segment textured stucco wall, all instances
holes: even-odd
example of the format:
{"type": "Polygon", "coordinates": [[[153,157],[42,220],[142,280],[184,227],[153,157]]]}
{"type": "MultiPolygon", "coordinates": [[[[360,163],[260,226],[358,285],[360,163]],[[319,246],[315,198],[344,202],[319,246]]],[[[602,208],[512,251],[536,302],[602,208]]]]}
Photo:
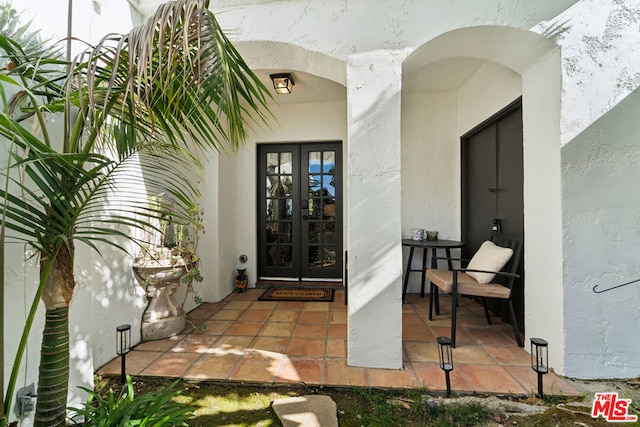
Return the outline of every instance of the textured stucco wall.
{"type": "Polygon", "coordinates": [[[636,91],[591,125],[565,146],[562,151],[565,259],[566,351],[566,373],[571,376],[594,377],[637,376],[640,371],[640,282],[600,294],[591,291],[595,285],[601,290],[640,279],[640,193],[637,188],[640,177],[640,93],[636,91]]]}
{"type": "MultiPolygon", "coordinates": [[[[460,236],[460,197],[459,138],[456,132],[457,118],[457,91],[425,93],[402,93],[402,145],[401,149],[402,165],[402,217],[401,222],[403,238],[409,238],[412,227],[439,231],[439,238],[459,240],[460,236]]],[[[407,292],[419,292],[421,284],[421,274],[411,273],[407,292]]],[[[422,250],[415,250],[412,268],[419,269],[422,264],[422,250]]],[[[406,266],[409,249],[403,247],[403,266],[406,266]]]]}
{"type": "MultiPolygon", "coordinates": [[[[319,2],[305,0],[271,1],[229,0],[212,2],[211,8],[217,15],[224,29],[229,30],[233,40],[266,40],[287,42],[343,59],[354,53],[380,49],[397,50],[419,46],[437,35],[455,28],[489,25],[503,25],[528,29],[541,22],[553,18],[575,2],[575,0],[525,2],[508,0],[468,1],[424,0],[367,1],[359,0],[352,1],[334,0],[319,2]]],[[[142,0],[141,4],[152,3],[156,0],[142,0]]]]}
{"type": "MultiPolygon", "coordinates": [[[[457,107],[457,134],[458,138],[501,110],[522,95],[522,87],[521,76],[512,70],[494,62],[487,62],[458,90],[457,107]]],[[[458,155],[458,168],[460,163],[458,155]]]]}
{"type": "Polygon", "coordinates": [[[640,177],[638,148],[640,99],[637,92],[640,84],[640,1],[582,1],[567,11],[567,30],[558,40],[563,52],[562,59],[563,70],[561,124],[562,148],[562,209],[564,256],[563,274],[565,322],[565,371],[567,375],[586,377],[631,377],[640,374],[639,288],[637,284],[602,294],[594,294],[591,289],[596,285],[603,289],[640,278],[640,271],[637,257],[640,247],[640,205],[636,185],[640,177]]]}
{"type": "MultiPolygon", "coordinates": [[[[453,91],[429,93],[403,93],[402,98],[402,222],[402,236],[409,239],[412,228],[438,230],[442,239],[456,239],[460,238],[459,203],[459,140],[456,131],[457,93],[453,91]]],[[[420,283],[420,274],[411,274],[410,291],[418,291],[420,283]]],[[[419,268],[422,262],[419,256],[414,256],[414,268],[419,268]]],[[[408,248],[404,248],[405,256],[408,256],[408,248]]]]}
{"type": "Polygon", "coordinates": [[[525,275],[525,324],[526,338],[539,337],[548,341],[550,348],[557,349],[549,354],[550,366],[560,373],[564,373],[564,312],[562,278],[562,266],[563,262],[562,243],[561,205],[560,188],[560,113],[561,97],[560,52],[555,48],[523,73],[523,138],[525,257],[524,261],[525,275]]]}
{"type": "Polygon", "coordinates": [[[349,211],[347,241],[349,252],[348,363],[357,366],[393,368],[402,368],[402,336],[401,299],[402,253],[399,239],[401,235],[400,153],[401,77],[402,57],[388,51],[377,51],[353,56],[347,68],[348,130],[348,157],[349,173],[347,179],[349,194],[347,204],[349,211]]]}

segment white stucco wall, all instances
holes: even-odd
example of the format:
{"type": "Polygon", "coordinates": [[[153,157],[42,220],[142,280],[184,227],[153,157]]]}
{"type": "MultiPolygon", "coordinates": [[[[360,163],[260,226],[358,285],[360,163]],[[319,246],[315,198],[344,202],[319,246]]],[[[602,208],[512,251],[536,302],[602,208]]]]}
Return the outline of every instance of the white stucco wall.
{"type": "Polygon", "coordinates": [[[560,55],[558,49],[554,49],[526,70],[522,75],[523,95],[523,139],[525,257],[524,261],[525,275],[525,321],[527,344],[532,336],[546,339],[550,345],[549,364],[560,374],[564,373],[565,366],[564,353],[564,309],[562,287],[562,228],[560,216],[550,212],[561,212],[560,163],[559,142],[560,116],[561,76],[558,72],[560,65],[560,55]],[[555,304],[548,303],[555,300],[555,304]]]}
{"type": "MultiPolygon", "coordinates": [[[[457,100],[457,131],[458,143],[460,137],[487,119],[501,110],[522,95],[522,85],[521,76],[513,70],[494,62],[485,62],[459,90],[457,100]]],[[[457,161],[459,170],[460,157],[458,154],[457,161]]]]}
{"type": "MultiPolygon", "coordinates": [[[[37,274],[39,270],[36,260],[25,261],[25,245],[20,243],[5,245],[5,282],[4,297],[5,305],[3,310],[4,320],[4,384],[7,385],[17,349],[38,282],[37,274]]],[[[20,372],[16,385],[16,391],[30,384],[37,384],[40,347],[42,336],[42,330],[44,326],[44,311],[42,306],[37,314],[32,328],[33,332],[29,335],[26,355],[21,364],[20,372]]],[[[25,425],[31,425],[33,420],[30,416],[24,419],[25,425]]],[[[11,419],[17,419],[12,407],[11,419]]]]}
{"type": "Polygon", "coordinates": [[[597,285],[601,289],[640,279],[637,256],[640,240],[639,228],[640,206],[635,185],[638,181],[638,87],[640,83],[640,35],[637,30],[640,20],[640,2],[636,0],[622,2],[610,1],[581,1],[558,19],[567,22],[567,28],[558,41],[561,46],[563,71],[561,112],[562,218],[564,264],[563,269],[565,356],[565,374],[590,378],[635,376],[639,375],[640,331],[638,327],[638,283],[602,294],[594,294],[591,289],[597,285]]]}
{"type": "MultiPolygon", "coordinates": [[[[409,238],[412,227],[439,231],[439,238],[456,240],[460,239],[460,194],[459,137],[456,131],[457,123],[457,91],[425,93],[402,93],[402,133],[401,162],[402,178],[402,212],[401,225],[403,238],[409,238]]],[[[409,277],[408,292],[419,292],[421,283],[421,274],[414,273],[409,277]]],[[[419,249],[413,255],[413,269],[419,269],[422,264],[422,255],[419,249]]],[[[404,247],[403,267],[406,265],[409,249],[404,247]]]]}
{"type": "Polygon", "coordinates": [[[640,145],[637,140],[640,133],[640,94],[636,91],[582,132],[562,149],[565,259],[564,272],[565,276],[566,344],[567,376],[618,377],[640,372],[639,346],[640,304],[640,282],[599,294],[594,293],[592,289],[602,290],[640,279],[640,262],[637,255],[640,251],[640,192],[636,189],[640,178],[640,145]]]}
{"type": "Polygon", "coordinates": [[[348,130],[349,141],[348,154],[349,171],[347,180],[349,193],[347,204],[349,210],[347,240],[349,255],[348,357],[348,364],[356,366],[402,369],[402,316],[401,301],[402,253],[400,241],[401,233],[401,174],[401,70],[404,57],[383,50],[360,55],[354,55],[347,68],[348,130]]]}
{"type": "MultiPolygon", "coordinates": [[[[126,254],[108,247],[102,247],[102,256],[84,245],[78,245],[76,253],[76,277],[77,283],[70,309],[70,357],[71,361],[70,392],[69,400],[75,404],[83,403],[87,394],[76,388],[80,385],[92,385],[95,370],[116,356],[115,338],[117,325],[131,324],[132,343],[138,343],[141,338],[141,321],[143,312],[147,304],[144,290],[134,278],[132,268],[133,258],[126,254]]],[[[136,249],[122,240],[121,244],[130,247],[133,253],[136,249]]]]}

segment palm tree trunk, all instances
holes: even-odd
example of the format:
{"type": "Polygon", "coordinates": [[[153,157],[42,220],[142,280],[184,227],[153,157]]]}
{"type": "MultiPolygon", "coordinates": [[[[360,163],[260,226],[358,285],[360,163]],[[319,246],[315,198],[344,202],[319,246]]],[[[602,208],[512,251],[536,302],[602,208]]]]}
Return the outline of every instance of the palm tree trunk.
{"type": "Polygon", "coordinates": [[[66,426],[66,410],[69,376],[69,349],[68,314],[69,310],[68,306],[66,307],[46,310],[46,315],[41,352],[36,410],[34,426],[40,427],[66,426]]]}
{"type": "Polygon", "coordinates": [[[46,272],[47,258],[41,259],[41,275],[48,276],[42,278],[45,282],[44,290],[42,297],[46,310],[46,316],[41,351],[35,420],[34,427],[61,427],[66,426],[66,411],[69,377],[69,306],[75,284],[73,273],[74,246],[71,240],[68,245],[62,244],[55,254],[55,260],[50,272],[46,272]]]}

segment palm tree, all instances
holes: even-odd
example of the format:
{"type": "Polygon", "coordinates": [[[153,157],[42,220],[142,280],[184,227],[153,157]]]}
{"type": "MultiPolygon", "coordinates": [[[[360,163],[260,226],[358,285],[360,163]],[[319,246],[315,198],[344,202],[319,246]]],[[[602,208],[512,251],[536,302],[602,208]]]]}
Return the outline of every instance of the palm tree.
{"type": "MultiPolygon", "coordinates": [[[[130,230],[150,227],[150,221],[169,215],[187,220],[198,198],[198,188],[190,179],[189,171],[203,152],[238,147],[244,140],[250,124],[266,121],[268,92],[248,67],[223,33],[208,7],[208,0],[178,0],[162,5],[146,24],[125,35],[109,35],[68,64],[55,56],[34,55],[6,35],[0,35],[0,50],[9,61],[2,75],[3,87],[13,86],[13,96],[3,96],[4,108],[0,115],[0,134],[9,140],[9,164],[1,168],[5,182],[0,191],[2,206],[2,233],[6,229],[10,237],[28,243],[39,256],[40,280],[14,367],[17,372],[31,324],[40,300],[44,302],[46,317],[41,351],[35,420],[35,426],[65,426],[69,371],[69,307],[75,286],[74,255],[78,243],[98,251],[106,245],[125,250],[124,240],[136,240],[130,230]],[[139,202],[147,197],[135,192],[118,191],[120,210],[104,209],[118,184],[134,179],[134,165],[142,165],[146,188],[172,196],[174,210],[168,213],[157,207],[146,207],[145,217],[131,214],[145,207],[139,202]],[[58,140],[48,127],[48,117],[53,114],[64,118],[64,131],[58,140]]],[[[7,387],[5,413],[9,413],[15,382],[13,376],[7,387]]]]}

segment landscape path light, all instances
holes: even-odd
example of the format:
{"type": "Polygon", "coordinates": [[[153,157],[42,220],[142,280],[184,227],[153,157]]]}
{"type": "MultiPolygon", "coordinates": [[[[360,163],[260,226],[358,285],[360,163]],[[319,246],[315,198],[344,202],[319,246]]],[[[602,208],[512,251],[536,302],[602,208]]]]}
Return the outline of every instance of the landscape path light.
{"type": "Polygon", "coordinates": [[[131,339],[131,325],[127,324],[123,324],[116,328],[116,350],[118,355],[121,355],[121,383],[125,385],[126,379],[126,354],[130,351],[131,339]]]}
{"type": "Polygon", "coordinates": [[[548,373],[548,343],[546,340],[539,338],[531,338],[531,368],[537,373],[538,379],[538,394],[540,398],[543,398],[543,383],[542,376],[548,373]]]}
{"type": "Polygon", "coordinates": [[[437,337],[437,341],[439,350],[439,358],[440,368],[445,372],[446,384],[446,397],[450,397],[451,393],[450,373],[453,369],[452,346],[451,339],[448,337],[441,336],[437,337]]]}

